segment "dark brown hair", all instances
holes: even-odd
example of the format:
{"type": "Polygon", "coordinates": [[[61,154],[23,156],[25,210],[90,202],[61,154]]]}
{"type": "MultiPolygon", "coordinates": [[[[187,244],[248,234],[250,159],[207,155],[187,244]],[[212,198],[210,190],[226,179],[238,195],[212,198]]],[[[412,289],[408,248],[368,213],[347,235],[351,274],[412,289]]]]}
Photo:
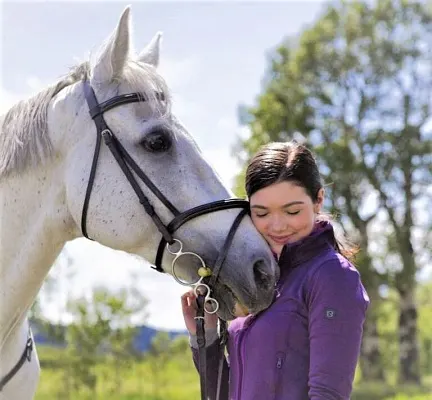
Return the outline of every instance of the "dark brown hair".
{"type": "Polygon", "coordinates": [[[273,142],[261,147],[251,160],[247,168],[246,175],[246,192],[249,198],[257,191],[272,184],[287,181],[292,182],[304,188],[315,204],[317,197],[319,191],[323,186],[318,168],[314,157],[310,150],[301,144],[294,142],[273,142]]]}
{"type": "MultiPolygon", "coordinates": [[[[318,196],[319,190],[324,187],[315,157],[311,151],[303,145],[294,141],[288,142],[273,142],[260,147],[258,151],[250,161],[247,167],[245,181],[246,193],[249,198],[258,191],[273,184],[286,181],[295,183],[297,185],[304,188],[306,192],[315,204],[318,200],[318,196]]],[[[335,239],[334,245],[336,250],[347,258],[351,260],[357,252],[357,248],[349,244],[347,239],[335,239]]],[[[332,218],[327,214],[320,213],[318,220],[326,220],[331,221],[332,218]]]]}

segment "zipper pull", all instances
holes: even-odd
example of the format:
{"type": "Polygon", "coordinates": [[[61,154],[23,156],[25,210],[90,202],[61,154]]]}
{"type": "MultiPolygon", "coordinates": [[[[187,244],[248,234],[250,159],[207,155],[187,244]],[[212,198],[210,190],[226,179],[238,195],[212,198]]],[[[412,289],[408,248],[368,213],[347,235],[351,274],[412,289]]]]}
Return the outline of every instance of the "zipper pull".
{"type": "Polygon", "coordinates": [[[283,365],[285,358],[285,354],[281,352],[279,354],[278,352],[277,359],[277,363],[276,365],[277,369],[281,369],[283,365]]]}

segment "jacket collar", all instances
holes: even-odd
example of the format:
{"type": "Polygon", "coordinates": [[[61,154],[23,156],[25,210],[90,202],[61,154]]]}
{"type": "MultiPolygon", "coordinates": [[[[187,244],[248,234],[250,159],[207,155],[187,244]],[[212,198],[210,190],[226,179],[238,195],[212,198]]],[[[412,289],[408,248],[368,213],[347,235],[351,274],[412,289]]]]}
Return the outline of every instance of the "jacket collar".
{"type": "Polygon", "coordinates": [[[327,249],[335,248],[335,239],[333,226],[327,221],[317,221],[311,233],[306,237],[295,242],[287,244],[282,249],[278,262],[281,269],[281,274],[313,258],[327,249]]]}

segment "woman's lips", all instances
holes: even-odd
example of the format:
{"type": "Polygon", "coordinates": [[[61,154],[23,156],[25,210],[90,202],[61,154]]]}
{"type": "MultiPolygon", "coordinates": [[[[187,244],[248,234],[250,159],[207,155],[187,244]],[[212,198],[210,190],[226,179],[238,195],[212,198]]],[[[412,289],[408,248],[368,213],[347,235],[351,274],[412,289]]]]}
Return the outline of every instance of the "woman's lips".
{"type": "Polygon", "coordinates": [[[290,239],[293,235],[279,236],[275,236],[269,235],[270,239],[274,242],[278,244],[286,244],[290,239]]]}

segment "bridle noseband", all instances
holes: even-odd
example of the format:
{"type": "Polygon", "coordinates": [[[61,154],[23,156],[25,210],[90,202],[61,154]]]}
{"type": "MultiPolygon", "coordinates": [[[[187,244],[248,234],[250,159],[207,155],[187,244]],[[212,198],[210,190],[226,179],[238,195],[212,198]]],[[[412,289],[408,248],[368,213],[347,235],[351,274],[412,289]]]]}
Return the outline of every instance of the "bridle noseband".
{"type": "MultiPolygon", "coordinates": [[[[207,398],[204,316],[204,312],[211,313],[217,312],[219,305],[216,299],[210,297],[210,292],[216,282],[236,232],[243,218],[249,213],[249,202],[242,199],[224,199],[197,206],[189,210],[181,212],[163,195],[125,149],[104,120],[103,114],[116,107],[127,104],[147,101],[146,97],[139,93],[134,93],[119,95],[99,104],[91,84],[86,79],[83,83],[85,98],[89,108],[89,113],[95,124],[97,133],[93,159],[82,211],[81,228],[84,237],[91,240],[88,234],[86,224],[90,198],[94,182],[102,140],[108,147],[136,194],[145,211],[152,219],[162,236],[158,247],[153,270],[163,273],[162,263],[165,248],[175,257],[172,263],[171,272],[176,281],[184,285],[192,286],[197,296],[197,302],[198,310],[196,319],[198,342],[200,350],[199,362],[200,366],[201,396],[203,400],[207,398]],[[174,233],[187,222],[208,213],[240,207],[240,212],[235,219],[230,229],[220,252],[212,269],[207,268],[203,259],[194,252],[183,252],[183,243],[178,239],[174,237],[174,233]],[[195,282],[187,283],[179,279],[175,268],[180,257],[186,255],[191,255],[197,258],[201,264],[198,275],[201,277],[195,282]],[[147,197],[143,192],[136,179],[133,171],[161,202],[174,216],[172,220],[168,225],[164,224],[147,197]]],[[[19,361],[12,369],[0,382],[0,392],[4,386],[18,371],[27,359],[29,362],[33,343],[31,335],[27,342],[25,350],[19,361]]],[[[219,392],[223,354],[223,350],[226,340],[226,321],[219,320],[221,349],[218,382],[218,394],[219,392]]],[[[163,94],[158,93],[156,97],[160,100],[164,100],[163,94]]]]}

